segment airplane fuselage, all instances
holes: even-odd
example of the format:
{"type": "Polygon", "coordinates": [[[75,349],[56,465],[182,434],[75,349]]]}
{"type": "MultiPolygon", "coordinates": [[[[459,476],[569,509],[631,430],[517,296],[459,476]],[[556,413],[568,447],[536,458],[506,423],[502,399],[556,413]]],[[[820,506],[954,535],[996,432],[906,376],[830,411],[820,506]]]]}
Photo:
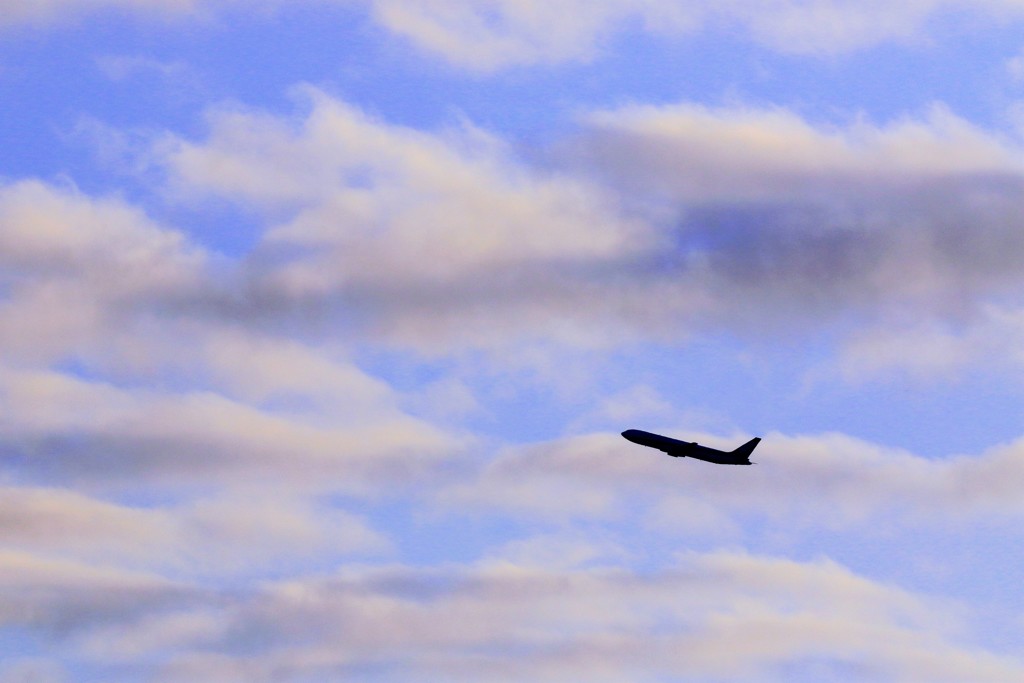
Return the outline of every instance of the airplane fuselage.
{"type": "Polygon", "coordinates": [[[735,465],[750,465],[749,456],[761,439],[755,438],[733,451],[729,452],[719,450],[636,429],[632,429],[622,432],[622,436],[631,442],[660,450],[673,457],[689,457],[716,464],[735,465]]]}

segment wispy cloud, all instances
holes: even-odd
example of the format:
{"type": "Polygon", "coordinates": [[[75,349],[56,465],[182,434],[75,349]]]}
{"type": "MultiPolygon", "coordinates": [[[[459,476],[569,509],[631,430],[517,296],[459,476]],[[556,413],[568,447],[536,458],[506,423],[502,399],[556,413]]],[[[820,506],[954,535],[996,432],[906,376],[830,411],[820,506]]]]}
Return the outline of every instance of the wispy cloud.
{"type": "Polygon", "coordinates": [[[432,467],[458,450],[459,439],[398,411],[383,412],[359,422],[345,424],[343,414],[334,424],[318,422],[316,414],[298,415],[259,408],[201,389],[170,393],[126,389],[49,372],[7,372],[3,380],[3,403],[9,417],[2,431],[8,446],[7,458],[19,461],[21,474],[32,481],[42,471],[52,481],[119,487],[138,485],[190,488],[205,482],[288,485],[367,493],[390,479],[396,484],[426,475],[432,467]],[[45,457],[33,458],[30,454],[43,450],[45,457]]]}
{"type": "Polygon", "coordinates": [[[0,318],[0,339],[5,349],[5,364],[0,369],[0,400],[7,416],[1,429],[9,446],[8,459],[43,448],[47,457],[24,459],[22,473],[31,479],[34,468],[60,480],[132,484],[138,478],[183,484],[221,477],[254,481],[336,482],[356,491],[401,462],[401,480],[458,450],[461,440],[401,411],[399,396],[352,365],[296,342],[235,328],[231,315],[218,317],[192,301],[231,299],[231,274],[213,267],[209,256],[176,233],[156,225],[138,211],[117,200],[95,200],[33,181],[5,187],[0,194],[0,231],[7,293],[0,318]],[[176,381],[177,389],[149,389],[138,382],[190,372],[193,383],[176,381]]]}
{"type": "Polygon", "coordinates": [[[153,74],[163,79],[180,80],[189,76],[190,68],[184,61],[162,61],[145,56],[115,55],[108,55],[96,59],[97,66],[104,75],[114,81],[123,81],[139,75],[153,74]]]}
{"type": "MultiPolygon", "coordinates": [[[[768,3],[745,0],[714,2],[707,0],[606,0],[598,4],[571,0],[556,4],[502,0],[431,0],[412,4],[395,0],[334,0],[366,15],[381,27],[459,68],[480,73],[491,73],[508,67],[592,60],[604,53],[626,27],[673,40],[702,28],[727,26],[746,33],[752,41],[782,53],[822,56],[841,54],[889,42],[925,43],[934,24],[957,19],[960,13],[970,11],[994,24],[1021,14],[1014,4],[998,0],[970,3],[960,0],[914,0],[896,4],[873,0],[869,2],[776,0],[768,3]]],[[[234,0],[56,0],[43,3],[26,0],[8,0],[0,25],[43,24],[66,21],[100,9],[126,11],[165,18],[200,17],[227,8],[237,11],[241,4],[234,0]]],[[[285,5],[278,0],[249,3],[259,10],[285,5]]]]}
{"type": "Polygon", "coordinates": [[[585,569],[548,569],[502,562],[424,571],[401,566],[344,570],[335,575],[271,583],[245,596],[221,595],[203,605],[159,611],[136,601],[137,617],[126,613],[102,626],[74,631],[74,641],[96,661],[115,661],[120,652],[138,658],[157,656],[166,663],[154,672],[154,680],[264,680],[274,671],[293,679],[378,671],[392,680],[415,680],[427,675],[444,680],[562,680],[571,673],[593,680],[656,680],[665,676],[726,680],[786,680],[824,660],[835,666],[857,666],[862,676],[904,680],[1006,680],[1021,673],[1015,661],[954,644],[964,625],[954,605],[867,580],[829,561],[802,563],[736,552],[683,556],[669,569],[641,576],[609,565],[585,569]]]}
{"type": "Polygon", "coordinates": [[[682,340],[695,331],[755,333],[829,329],[849,324],[905,327],[942,325],[967,336],[985,311],[1021,286],[1017,261],[1024,248],[1016,223],[1023,172],[1019,141],[972,125],[943,108],[880,126],[861,121],[826,127],[781,109],[711,108],[694,105],[625,108],[588,115],[578,136],[562,145],[557,168],[527,164],[496,136],[473,129],[421,132],[382,122],[320,92],[306,90],[310,111],[290,119],[239,109],[214,110],[207,140],[162,142],[156,153],[168,170],[171,190],[181,200],[214,195],[264,207],[267,224],[264,240],[245,260],[247,298],[255,306],[236,313],[240,318],[272,320],[281,314],[334,320],[335,329],[417,350],[504,346],[532,336],[578,345],[599,345],[629,339],[682,340]]]}
{"type": "MultiPolygon", "coordinates": [[[[592,434],[550,442],[510,448],[482,467],[478,480],[469,480],[438,494],[441,505],[470,506],[496,514],[518,514],[537,519],[615,519],[638,513],[660,515],[675,501],[700,501],[739,524],[748,512],[771,516],[788,526],[838,529],[861,528],[888,519],[887,524],[909,528],[960,519],[1020,519],[1024,509],[1008,482],[1016,481],[1024,464],[1024,444],[1017,442],[994,447],[980,455],[934,460],[840,435],[802,436],[768,435],[756,454],[768,466],[748,468],[709,467],[695,462],[683,478],[665,476],[680,464],[653,451],[638,452],[616,434],[592,434]]],[[[744,438],[689,434],[689,439],[724,449],[744,438]]]]}
{"type": "Polygon", "coordinates": [[[3,11],[0,15],[0,27],[6,24],[15,25],[27,23],[32,24],[45,24],[66,22],[99,10],[130,10],[141,15],[152,14],[162,17],[178,16],[193,12],[203,4],[202,0],[45,0],[4,0],[3,11]]]}
{"type": "Polygon", "coordinates": [[[171,581],[155,574],[92,566],[82,563],[41,558],[30,554],[4,551],[0,565],[0,594],[2,601],[0,620],[5,626],[19,626],[40,629],[54,633],[86,629],[105,620],[128,620],[153,610],[167,609],[173,606],[196,606],[202,595],[186,584],[171,581]]]}
{"type": "MultiPolygon", "coordinates": [[[[680,277],[707,297],[706,320],[723,326],[816,325],[851,314],[862,323],[874,321],[881,327],[947,326],[957,337],[982,324],[993,303],[1009,299],[1021,287],[1017,258],[1024,250],[1016,224],[1022,179],[1018,140],[985,131],[939,107],[920,119],[904,119],[882,127],[858,121],[846,126],[814,125],[786,110],[717,109],[682,105],[663,107],[636,107],[594,114],[588,121],[592,127],[577,148],[590,172],[598,172],[623,196],[645,197],[677,221],[667,228],[677,235],[680,277]]],[[[946,360],[967,359],[962,353],[946,360]]]]}
{"type": "Polygon", "coordinates": [[[257,112],[215,111],[209,141],[165,147],[173,190],[182,196],[213,194],[266,205],[270,218],[285,213],[286,219],[268,227],[262,244],[247,259],[252,293],[284,310],[322,312],[344,325],[424,349],[451,343],[454,329],[469,344],[502,343],[510,334],[516,337],[544,327],[543,336],[592,337],[584,319],[595,306],[599,317],[621,307],[647,306],[627,284],[610,302],[601,281],[650,248],[652,236],[646,227],[621,215],[604,196],[569,176],[535,171],[513,161],[501,141],[475,129],[429,134],[372,120],[349,105],[311,91],[312,111],[295,123],[257,112]],[[583,313],[562,317],[561,332],[545,324],[552,311],[583,313]]]}
{"type": "Polygon", "coordinates": [[[390,550],[389,541],[371,528],[358,516],[305,499],[261,492],[233,492],[172,505],[133,507],[101,500],[65,489],[5,486],[0,504],[0,526],[5,548],[44,557],[170,573],[179,576],[206,577],[224,575],[249,576],[337,556],[375,556],[390,550]]]}

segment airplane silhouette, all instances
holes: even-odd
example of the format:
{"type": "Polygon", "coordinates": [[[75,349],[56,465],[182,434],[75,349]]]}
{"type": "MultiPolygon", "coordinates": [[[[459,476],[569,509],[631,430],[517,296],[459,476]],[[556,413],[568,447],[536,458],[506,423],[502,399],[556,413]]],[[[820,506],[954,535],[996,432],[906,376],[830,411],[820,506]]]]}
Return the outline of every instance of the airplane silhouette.
{"type": "Polygon", "coordinates": [[[750,465],[749,456],[761,439],[754,438],[731,452],[723,451],[703,446],[696,443],[687,442],[636,429],[630,429],[622,432],[622,436],[631,442],[661,450],[673,457],[689,457],[717,464],[732,465],[750,465]]]}

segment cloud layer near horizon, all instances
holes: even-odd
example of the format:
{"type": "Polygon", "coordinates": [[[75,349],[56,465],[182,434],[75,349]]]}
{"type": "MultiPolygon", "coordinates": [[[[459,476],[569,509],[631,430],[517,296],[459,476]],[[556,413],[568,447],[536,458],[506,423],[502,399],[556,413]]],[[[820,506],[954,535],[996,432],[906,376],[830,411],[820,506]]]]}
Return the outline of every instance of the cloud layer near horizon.
{"type": "Polygon", "coordinates": [[[142,574],[132,575],[8,555],[0,578],[6,593],[18,590],[35,617],[21,626],[56,631],[84,661],[131,662],[158,655],[163,663],[153,669],[151,680],[301,680],[358,673],[395,680],[418,680],[427,675],[438,680],[562,680],[572,674],[592,680],[656,680],[679,673],[717,680],[787,680],[852,667],[860,678],[1002,681],[1021,674],[1019,662],[953,644],[965,626],[954,605],[866,580],[829,561],[802,563],[738,553],[717,553],[684,555],[663,571],[639,576],[610,565],[560,569],[492,558],[474,566],[418,570],[401,567],[353,568],[331,575],[267,583],[245,595],[219,594],[142,574]],[[105,609],[104,619],[97,623],[95,610],[105,609]],[[44,605],[38,596],[57,597],[44,605]],[[118,601],[105,594],[117,590],[118,601]]]}

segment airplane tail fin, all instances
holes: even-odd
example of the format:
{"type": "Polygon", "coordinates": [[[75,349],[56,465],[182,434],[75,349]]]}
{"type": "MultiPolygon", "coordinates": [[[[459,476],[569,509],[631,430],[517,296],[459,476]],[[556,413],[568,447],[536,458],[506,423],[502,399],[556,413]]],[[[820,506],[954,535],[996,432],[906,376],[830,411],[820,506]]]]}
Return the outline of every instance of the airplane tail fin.
{"type": "Polygon", "coordinates": [[[746,459],[749,463],[749,457],[761,440],[759,437],[756,437],[731,452],[734,455],[746,459]]]}

